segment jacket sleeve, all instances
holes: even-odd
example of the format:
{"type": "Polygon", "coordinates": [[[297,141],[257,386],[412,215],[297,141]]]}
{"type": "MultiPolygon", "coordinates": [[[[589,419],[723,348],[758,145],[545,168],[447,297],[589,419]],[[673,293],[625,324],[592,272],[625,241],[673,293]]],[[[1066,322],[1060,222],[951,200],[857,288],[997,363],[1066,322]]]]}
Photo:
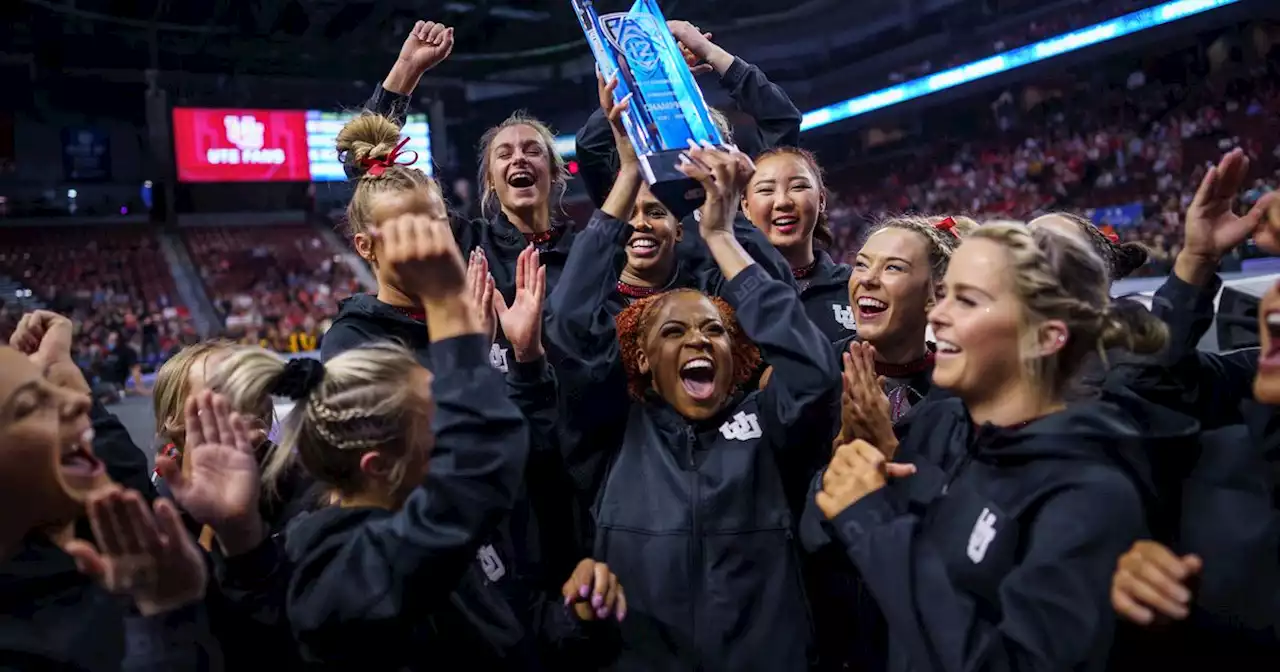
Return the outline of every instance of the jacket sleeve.
{"type": "Polygon", "coordinates": [[[545,326],[546,344],[560,382],[561,448],[576,486],[584,492],[592,492],[607,463],[608,446],[616,444],[629,405],[614,316],[608,308],[608,300],[616,289],[622,246],[631,234],[631,226],[597,210],[586,228],[577,236],[561,276],[551,294],[545,326]]]}
{"type": "Polygon", "coordinates": [[[829,341],[807,316],[797,293],[785,284],[771,278],[759,264],[753,264],[725,285],[725,298],[735,309],[737,319],[746,335],[759,347],[765,363],[773,368],[773,373],[762,395],[760,406],[767,419],[762,425],[774,446],[826,445],[829,450],[832,421],[832,396],[839,391],[840,371],[829,341]]]}
{"type": "Polygon", "coordinates": [[[558,427],[558,384],[553,370],[545,357],[532,362],[521,363],[512,359],[510,369],[506,376],[508,395],[529,423],[532,441],[531,450],[535,453],[549,450],[553,452],[557,448],[556,434],[558,427]]]}
{"type": "Polygon", "coordinates": [[[102,461],[111,480],[126,488],[138,491],[150,502],[156,498],[156,491],[151,479],[151,472],[146,455],[133,441],[127,430],[118,418],[107,410],[101,403],[95,401],[90,411],[90,418],[94,432],[93,450],[96,456],[102,461]]]}
{"type": "Polygon", "coordinates": [[[1113,480],[1055,493],[1043,505],[1033,520],[1021,526],[1026,538],[1020,560],[1002,580],[998,589],[1001,617],[997,623],[983,618],[969,598],[952,581],[948,569],[935,547],[920,539],[921,520],[914,514],[899,515],[889,500],[888,488],[881,488],[849,507],[835,519],[835,531],[888,620],[890,637],[912,658],[913,668],[943,671],[1085,669],[1099,665],[1090,658],[1108,647],[1115,620],[1108,593],[1116,560],[1143,532],[1141,503],[1134,488],[1117,474],[1113,480]]]}
{"type": "Polygon", "coordinates": [[[792,287],[771,278],[759,264],[753,264],[725,285],[724,296],[736,311],[736,318],[746,335],[760,349],[764,364],[772,367],[772,375],[758,398],[761,430],[774,455],[788,499],[803,520],[803,503],[797,499],[804,496],[812,474],[828,461],[838,415],[837,397],[840,389],[840,371],[828,340],[806,315],[797,292],[792,287]]]}
{"type": "Polygon", "coordinates": [[[591,114],[575,136],[575,158],[579,165],[579,176],[594,206],[598,208],[603,206],[614,181],[617,168],[616,149],[612,130],[603,111],[597,108],[591,114]]]}
{"type": "Polygon", "coordinates": [[[610,619],[588,622],[579,621],[570,608],[565,606],[558,596],[548,594],[536,600],[533,608],[532,623],[546,660],[573,661],[574,666],[583,669],[607,669],[620,650],[619,628],[616,621],[610,619]]]}
{"type": "Polygon", "coordinates": [[[1153,296],[1151,303],[1151,313],[1164,321],[1169,331],[1169,343],[1161,357],[1162,362],[1173,363],[1196,351],[1199,342],[1211,327],[1216,311],[1214,301],[1222,286],[1222,279],[1215,274],[1210,284],[1199,286],[1187,283],[1171,273],[1153,296]]]}
{"type": "Polygon", "coordinates": [[[211,553],[215,582],[206,596],[206,605],[211,629],[229,660],[291,661],[297,658],[297,652],[284,611],[289,572],[280,538],[268,536],[253,550],[231,557],[211,553]]]}
{"type": "Polygon", "coordinates": [[[758,67],[750,64],[740,58],[735,58],[734,62],[721,78],[721,84],[730,94],[742,111],[754,119],[757,125],[749,137],[741,137],[735,130],[735,141],[749,156],[755,156],[764,151],[778,146],[794,146],[798,144],[802,119],[802,115],[782,88],[772,83],[758,67]]]}
{"type": "MultiPolygon", "coordinates": [[[[752,259],[772,278],[785,284],[799,292],[789,264],[763,234],[741,214],[734,218],[733,227],[735,238],[752,259]]],[[[714,295],[723,296],[724,277],[708,250],[695,221],[691,227],[686,223],[684,239],[677,246],[678,256],[691,270],[701,291],[714,295]]]]}
{"type": "Polygon", "coordinates": [[[364,108],[369,111],[386,116],[399,126],[403,126],[406,120],[411,99],[409,96],[389,91],[383,88],[382,83],[379,82],[369,100],[365,103],[364,108]]]}
{"type": "Polygon", "coordinates": [[[335,640],[359,641],[357,648],[376,645],[381,633],[396,631],[395,623],[419,622],[454,589],[483,539],[511,509],[524,471],[530,440],[527,422],[507,396],[501,375],[489,365],[485,336],[468,335],[433,343],[434,380],[431,386],[436,408],[434,422],[435,444],[426,478],[395,515],[365,523],[335,550],[325,550],[297,559],[289,585],[287,612],[296,637],[303,643],[332,650],[335,640]]]}
{"type": "Polygon", "coordinates": [[[167,672],[173,670],[202,670],[221,669],[221,649],[209,630],[204,608],[201,602],[172,611],[152,616],[133,615],[125,617],[126,651],[120,669],[124,672],[167,672]]]}
{"type": "Polygon", "coordinates": [[[1280,519],[1273,507],[1274,485],[1271,471],[1260,445],[1242,425],[1237,425],[1203,433],[1204,451],[1184,483],[1181,528],[1176,553],[1197,553],[1205,563],[1197,586],[1192,620],[1219,629],[1268,633],[1273,641],[1280,641],[1280,519]]]}

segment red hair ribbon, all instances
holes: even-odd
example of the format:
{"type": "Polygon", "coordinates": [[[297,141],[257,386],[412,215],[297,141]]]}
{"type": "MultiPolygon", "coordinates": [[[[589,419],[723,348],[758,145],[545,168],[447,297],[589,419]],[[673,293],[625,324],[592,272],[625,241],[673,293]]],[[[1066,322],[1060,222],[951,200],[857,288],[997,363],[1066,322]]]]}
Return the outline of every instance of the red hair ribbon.
{"type": "Polygon", "coordinates": [[[409,141],[410,137],[406,137],[384,158],[380,159],[367,157],[360,160],[360,165],[367,170],[368,175],[374,177],[382,176],[391,165],[402,165],[406,166],[413,165],[418,159],[418,153],[413,150],[402,152],[402,150],[409,141]],[[397,162],[396,159],[409,153],[413,153],[413,159],[405,162],[397,162]]]}
{"type": "Polygon", "coordinates": [[[1118,234],[1113,231],[1109,232],[1103,232],[1103,235],[1110,241],[1115,244],[1118,244],[1120,241],[1118,234]]]}
{"type": "Polygon", "coordinates": [[[947,216],[933,226],[937,229],[949,233],[959,239],[959,235],[953,230],[957,224],[953,217],[947,216]]]}

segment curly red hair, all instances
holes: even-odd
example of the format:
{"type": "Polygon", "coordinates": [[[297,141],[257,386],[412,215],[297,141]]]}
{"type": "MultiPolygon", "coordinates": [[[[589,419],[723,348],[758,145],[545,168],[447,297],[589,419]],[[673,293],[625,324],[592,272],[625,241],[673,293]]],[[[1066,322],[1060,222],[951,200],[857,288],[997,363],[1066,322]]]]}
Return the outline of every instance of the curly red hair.
{"type": "Polygon", "coordinates": [[[653,387],[651,374],[641,373],[639,364],[644,336],[651,325],[651,320],[664,300],[680,293],[690,293],[705,297],[715,305],[730,338],[733,367],[733,393],[752,379],[762,360],[758,348],[745,334],[737,321],[733,308],[721,298],[708,296],[696,290],[687,288],[673,290],[639,299],[628,306],[615,318],[621,357],[628,380],[628,390],[631,397],[638,401],[643,400],[645,392],[653,387]]]}

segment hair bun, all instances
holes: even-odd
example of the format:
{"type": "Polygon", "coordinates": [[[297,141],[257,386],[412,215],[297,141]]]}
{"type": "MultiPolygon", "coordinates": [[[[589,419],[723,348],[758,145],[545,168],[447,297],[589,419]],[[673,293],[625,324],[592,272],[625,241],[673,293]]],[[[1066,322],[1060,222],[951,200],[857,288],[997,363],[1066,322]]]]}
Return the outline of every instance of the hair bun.
{"type": "Polygon", "coordinates": [[[388,117],[373,113],[364,113],[348,122],[338,133],[335,143],[338,154],[343,163],[345,175],[352,179],[364,176],[368,169],[362,165],[362,159],[385,159],[394,151],[400,140],[400,127],[388,117]]]}
{"type": "Polygon", "coordinates": [[[305,398],[323,381],[325,374],[324,364],[319,360],[305,357],[288,361],[279,377],[269,392],[275,396],[282,396],[296,401],[305,398]]]}

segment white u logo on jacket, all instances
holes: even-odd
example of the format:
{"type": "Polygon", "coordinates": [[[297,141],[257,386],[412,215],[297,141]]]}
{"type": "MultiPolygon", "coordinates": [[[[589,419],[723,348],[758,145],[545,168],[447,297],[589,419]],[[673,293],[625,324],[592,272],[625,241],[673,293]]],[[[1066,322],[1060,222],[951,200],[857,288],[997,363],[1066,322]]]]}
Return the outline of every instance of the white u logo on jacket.
{"type": "Polygon", "coordinates": [[[831,304],[834,320],[846,329],[852,331],[856,329],[856,325],[851,306],[838,304],[831,304]]]}
{"type": "Polygon", "coordinates": [[[720,427],[720,431],[725,438],[731,440],[744,441],[758,438],[763,435],[755,413],[738,412],[732,420],[725,423],[720,427]]]}
{"type": "Polygon", "coordinates": [[[968,541],[967,555],[974,564],[979,564],[984,558],[989,546],[996,536],[995,524],[998,517],[988,508],[984,508],[976,521],[968,541]]]}
{"type": "Polygon", "coordinates": [[[490,582],[495,582],[505,576],[505,567],[500,557],[492,545],[484,545],[477,551],[477,558],[480,562],[482,570],[490,582]]]}
{"type": "Polygon", "coordinates": [[[500,347],[497,343],[491,345],[490,357],[490,362],[493,367],[503,372],[508,372],[508,368],[507,355],[508,349],[500,347]]]}

